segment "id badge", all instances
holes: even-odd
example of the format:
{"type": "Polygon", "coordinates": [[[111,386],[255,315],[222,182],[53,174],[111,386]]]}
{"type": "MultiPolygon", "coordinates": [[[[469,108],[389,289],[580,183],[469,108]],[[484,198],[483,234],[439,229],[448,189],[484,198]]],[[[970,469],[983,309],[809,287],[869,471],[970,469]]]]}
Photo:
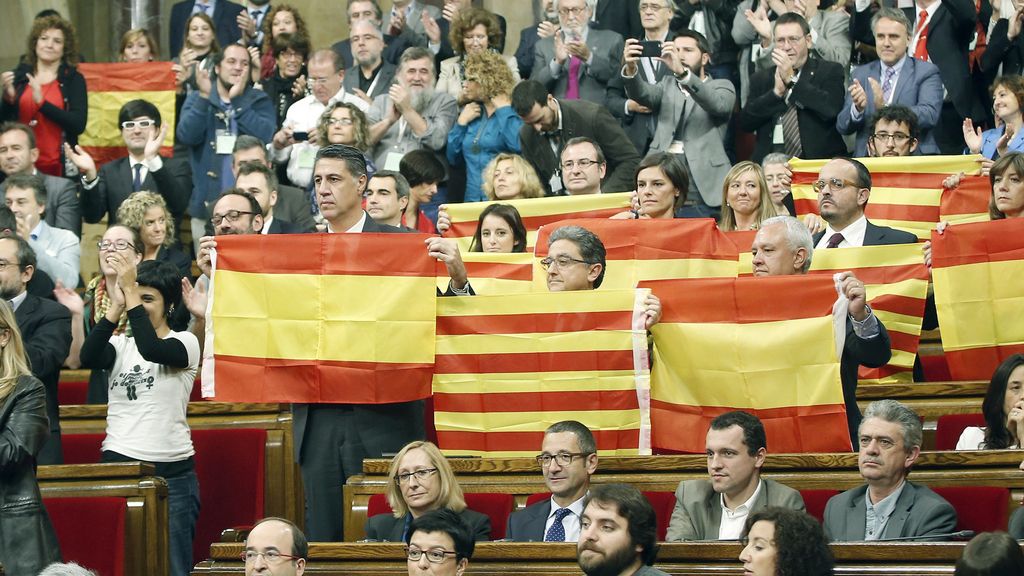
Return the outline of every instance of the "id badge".
{"type": "Polygon", "coordinates": [[[237,136],[223,129],[218,129],[216,132],[216,154],[232,154],[237,136]]]}
{"type": "Polygon", "coordinates": [[[400,164],[403,154],[396,152],[388,152],[385,159],[384,168],[386,170],[395,171],[399,171],[400,164]]]}
{"type": "Polygon", "coordinates": [[[772,145],[784,145],[784,137],[783,126],[780,120],[775,126],[773,132],[772,145]]]}
{"type": "Polygon", "coordinates": [[[298,155],[298,167],[302,169],[311,169],[314,167],[315,159],[315,151],[309,146],[303,146],[298,155]]]}

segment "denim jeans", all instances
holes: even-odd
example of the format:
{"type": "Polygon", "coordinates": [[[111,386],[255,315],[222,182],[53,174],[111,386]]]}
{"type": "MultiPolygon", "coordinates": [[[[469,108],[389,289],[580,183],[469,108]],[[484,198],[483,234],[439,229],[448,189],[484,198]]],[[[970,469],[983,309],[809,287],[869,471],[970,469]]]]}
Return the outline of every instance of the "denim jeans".
{"type": "Polygon", "coordinates": [[[196,473],[192,471],[186,474],[166,479],[168,486],[169,541],[170,576],[188,576],[193,566],[193,541],[200,504],[199,484],[196,473]]]}

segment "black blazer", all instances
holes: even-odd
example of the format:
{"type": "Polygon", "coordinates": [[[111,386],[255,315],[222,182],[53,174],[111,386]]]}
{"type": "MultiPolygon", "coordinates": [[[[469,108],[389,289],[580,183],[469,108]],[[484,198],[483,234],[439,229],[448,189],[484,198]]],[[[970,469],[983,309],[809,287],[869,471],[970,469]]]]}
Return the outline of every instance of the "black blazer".
{"type": "MultiPolygon", "coordinates": [[[[117,222],[116,213],[121,204],[133,191],[133,174],[129,158],[123,157],[103,165],[98,172],[98,181],[95,187],[89,190],[81,190],[81,202],[83,219],[89,223],[98,223],[107,215],[109,225],[117,222]]],[[[162,155],[163,166],[158,172],[149,171],[142,183],[142,189],[159,193],[165,200],[172,215],[177,223],[182,218],[188,205],[192,190],[191,169],[188,162],[180,158],[171,158],[162,155]]]]}
{"type": "Polygon", "coordinates": [[[269,234],[292,234],[308,232],[308,230],[302,230],[298,227],[290,222],[281,219],[275,216],[272,221],[269,228],[266,233],[269,234]]]}
{"type": "MultiPolygon", "coordinates": [[[[456,55],[451,45],[449,38],[450,28],[447,20],[442,17],[435,20],[439,27],[441,32],[441,39],[439,52],[436,56],[436,62],[439,70],[440,62],[456,55]]],[[[505,39],[507,35],[507,24],[505,19],[502,15],[494,13],[494,16],[497,18],[500,30],[500,40],[495,46],[489,47],[496,49],[499,54],[504,52],[505,39]]],[[[618,2],[623,0],[613,0],[618,2]]]]}
{"type": "MultiPolygon", "coordinates": [[[[919,238],[908,232],[889,227],[875,225],[867,220],[863,246],[870,246],[904,244],[917,243],[919,238]]],[[[822,230],[817,233],[813,236],[814,245],[816,246],[826,231],[822,230]]]]}
{"type": "Polygon", "coordinates": [[[40,464],[56,464],[63,463],[60,448],[60,430],[59,407],[57,393],[60,370],[70,350],[71,342],[71,315],[67,308],[54,301],[40,298],[28,293],[25,299],[15,311],[16,322],[21,333],[33,375],[44,383],[46,394],[46,405],[51,435],[37,459],[40,464]]]}
{"type": "Polygon", "coordinates": [[[548,498],[528,506],[524,510],[513,512],[509,518],[506,534],[507,539],[517,542],[544,542],[545,523],[551,512],[551,500],[548,498]]]}
{"type": "MultiPolygon", "coordinates": [[[[810,57],[803,68],[789,99],[797,105],[799,128],[803,153],[801,157],[806,159],[829,158],[833,156],[847,154],[846,145],[836,128],[836,121],[844,102],[845,92],[843,67],[839,64],[810,57]]],[[[787,102],[774,93],[776,66],[754,73],[750,83],[750,95],[747,103],[740,113],[739,125],[742,130],[756,134],[756,145],[751,160],[759,163],[772,148],[772,139],[776,124],[788,108],[787,102]]]]}
{"type": "MultiPolygon", "coordinates": [[[[382,60],[397,66],[404,51],[409,48],[415,46],[427,47],[425,42],[421,42],[421,37],[408,28],[404,28],[402,34],[395,36],[384,34],[384,48],[382,52],[382,60]]],[[[352,55],[351,40],[347,38],[333,44],[331,48],[341,57],[345,69],[351,68],[355,64],[352,55]]]]}
{"type": "MultiPolygon", "coordinates": [[[[640,159],[637,150],[618,122],[605,107],[591,102],[559,100],[562,113],[562,128],[561,141],[562,145],[572,138],[581,136],[593,139],[601,148],[608,164],[606,176],[602,183],[602,190],[608,192],[630,191],[635,188],[635,169],[640,159]]],[[[524,124],[519,131],[523,156],[531,163],[547,193],[551,193],[549,181],[554,173],[559,172],[560,159],[553,151],[547,138],[538,132],[530,125],[524,124]]]]}
{"type": "MultiPolygon", "coordinates": [[[[241,37],[241,33],[237,23],[237,16],[244,9],[241,5],[225,0],[217,0],[212,19],[214,23],[216,38],[222,48],[230,44],[236,43],[241,37]]],[[[170,57],[174,58],[178,56],[183,46],[185,34],[185,23],[191,15],[195,4],[194,0],[183,0],[173,5],[171,11],[169,34],[170,57]]]]}
{"type": "MultiPolygon", "coordinates": [[[[407,516],[396,518],[390,513],[376,515],[368,519],[365,526],[366,538],[370,540],[393,542],[404,542],[404,533],[406,526],[407,516]]],[[[466,508],[458,514],[470,529],[476,541],[487,541],[491,539],[491,525],[489,516],[466,508]]]]}
{"type": "Polygon", "coordinates": [[[592,23],[593,28],[615,31],[624,38],[642,39],[644,32],[640,18],[639,7],[639,0],[598,0],[597,5],[594,9],[596,22],[592,23]]]}
{"type": "MultiPolygon", "coordinates": [[[[397,71],[397,66],[385,60],[381,65],[376,83],[373,86],[373,90],[366,95],[372,99],[384,94],[387,94],[390,86],[394,82],[394,78],[397,71]]],[[[343,86],[346,91],[355,95],[355,90],[359,89],[360,84],[361,72],[359,66],[352,66],[346,70],[343,82],[343,86]]]]}
{"type": "Polygon", "coordinates": [[[521,30],[520,41],[515,53],[515,57],[521,78],[529,78],[531,74],[534,61],[534,47],[539,38],[537,34],[538,25],[534,25],[521,30]]]}

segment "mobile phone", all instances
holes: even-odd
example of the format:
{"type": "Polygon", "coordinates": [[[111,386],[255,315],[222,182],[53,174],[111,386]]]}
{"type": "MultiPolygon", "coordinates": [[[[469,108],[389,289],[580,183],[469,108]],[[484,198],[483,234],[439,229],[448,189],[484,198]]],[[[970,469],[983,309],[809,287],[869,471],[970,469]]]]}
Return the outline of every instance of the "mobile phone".
{"type": "Polygon", "coordinates": [[[292,138],[297,142],[304,141],[308,140],[308,132],[304,131],[297,131],[292,133],[292,138]]]}
{"type": "Polygon", "coordinates": [[[658,41],[641,41],[640,44],[642,47],[641,57],[660,58],[662,54],[662,42],[658,41]]]}

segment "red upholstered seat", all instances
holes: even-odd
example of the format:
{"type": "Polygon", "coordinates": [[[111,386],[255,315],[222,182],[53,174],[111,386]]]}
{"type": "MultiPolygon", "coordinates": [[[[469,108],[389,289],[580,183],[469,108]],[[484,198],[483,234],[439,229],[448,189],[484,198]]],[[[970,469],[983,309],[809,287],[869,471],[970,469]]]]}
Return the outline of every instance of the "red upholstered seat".
{"type": "Polygon", "coordinates": [[[933,490],[948,501],[956,510],[958,518],[956,530],[972,530],[979,533],[987,531],[1006,530],[1009,515],[1008,508],[1010,493],[1007,488],[986,486],[959,486],[955,487],[934,487],[933,490]]]}
{"type": "Polygon", "coordinates": [[[968,427],[974,426],[985,427],[985,422],[983,414],[979,413],[972,414],[963,414],[943,415],[938,418],[936,426],[936,450],[954,450],[961,434],[968,427]]]}
{"type": "Polygon", "coordinates": [[[532,494],[527,497],[526,504],[528,506],[547,499],[551,497],[550,493],[544,492],[546,493],[538,493],[532,494]]]}
{"type": "MultiPolygon", "coordinates": [[[[488,515],[491,523],[491,540],[497,540],[505,537],[508,518],[514,507],[514,496],[510,494],[484,493],[465,493],[464,497],[468,508],[474,511],[488,515]]],[[[393,511],[384,494],[373,494],[367,504],[367,518],[382,514],[391,514],[393,511]]]]}
{"type": "Polygon", "coordinates": [[[673,492],[665,491],[651,491],[643,493],[654,509],[656,515],[657,527],[657,538],[660,542],[665,540],[671,517],[675,504],[676,500],[673,492]]]}
{"type": "Polygon", "coordinates": [[[815,518],[822,524],[825,508],[829,499],[835,495],[839,494],[839,490],[823,489],[803,489],[799,491],[804,501],[807,513],[815,518]]]}
{"type": "Polygon", "coordinates": [[[945,382],[953,380],[948,363],[944,354],[938,355],[919,355],[921,366],[925,380],[929,382],[945,382]]]}
{"type": "Polygon", "coordinates": [[[388,502],[385,494],[374,494],[370,496],[367,505],[367,518],[382,514],[391,514],[393,510],[388,502]]]}
{"type": "Polygon", "coordinates": [[[101,462],[101,444],[106,434],[62,434],[62,449],[65,464],[95,464],[101,462]]]}
{"type": "Polygon", "coordinates": [[[58,405],[82,405],[87,403],[86,401],[88,389],[88,381],[62,381],[58,383],[58,405]]]}
{"type": "Polygon", "coordinates": [[[225,529],[241,525],[251,525],[264,516],[265,458],[266,429],[215,429],[211,430],[192,430],[192,438],[195,450],[195,465],[199,483],[201,506],[193,542],[193,559],[198,562],[208,557],[211,543],[219,540],[221,532],[225,529]]]}
{"type": "Polygon", "coordinates": [[[125,530],[127,503],[126,498],[110,497],[72,497],[68,498],[45,498],[44,503],[56,532],[65,561],[78,563],[102,576],[125,576],[125,530]]]}

